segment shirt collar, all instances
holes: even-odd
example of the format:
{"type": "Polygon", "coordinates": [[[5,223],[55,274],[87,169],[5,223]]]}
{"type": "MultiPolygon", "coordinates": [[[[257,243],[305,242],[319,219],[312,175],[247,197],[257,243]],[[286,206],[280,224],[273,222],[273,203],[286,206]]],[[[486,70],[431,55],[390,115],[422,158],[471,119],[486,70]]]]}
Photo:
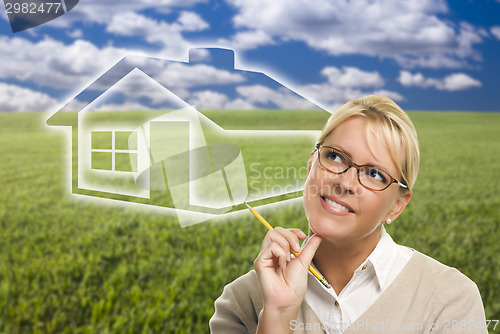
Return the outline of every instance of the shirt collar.
{"type": "Polygon", "coordinates": [[[368,257],[354,272],[362,271],[364,266],[366,265],[365,269],[372,268],[375,273],[380,288],[383,289],[384,288],[391,269],[396,257],[397,253],[397,245],[386,231],[382,225],[381,230],[381,235],[376,247],[368,257]]]}
{"type": "MultiPolygon", "coordinates": [[[[397,245],[382,225],[380,238],[375,248],[363,263],[355,270],[355,274],[366,270],[373,271],[374,273],[380,288],[384,289],[391,269],[397,256],[397,245]]],[[[316,269],[317,269],[312,262],[310,263],[316,269]]],[[[322,284],[318,281],[320,285],[322,284]]]]}

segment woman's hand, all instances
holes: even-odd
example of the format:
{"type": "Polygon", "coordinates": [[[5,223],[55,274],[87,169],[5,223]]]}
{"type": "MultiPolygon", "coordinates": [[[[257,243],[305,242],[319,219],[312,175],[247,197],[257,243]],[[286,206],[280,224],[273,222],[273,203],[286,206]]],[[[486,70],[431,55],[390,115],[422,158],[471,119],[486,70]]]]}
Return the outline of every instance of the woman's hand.
{"type": "Polygon", "coordinates": [[[285,229],[278,227],[267,233],[262,244],[260,253],[254,263],[264,301],[264,308],[260,315],[259,326],[259,332],[266,332],[262,328],[261,320],[265,317],[267,323],[274,323],[275,329],[278,321],[285,326],[296,317],[304,298],[307,287],[308,270],[313,257],[321,241],[320,236],[314,236],[310,238],[304,248],[300,250],[299,240],[305,239],[306,235],[300,229],[285,229]],[[291,257],[290,253],[291,249],[300,254],[297,258],[291,257]]]}

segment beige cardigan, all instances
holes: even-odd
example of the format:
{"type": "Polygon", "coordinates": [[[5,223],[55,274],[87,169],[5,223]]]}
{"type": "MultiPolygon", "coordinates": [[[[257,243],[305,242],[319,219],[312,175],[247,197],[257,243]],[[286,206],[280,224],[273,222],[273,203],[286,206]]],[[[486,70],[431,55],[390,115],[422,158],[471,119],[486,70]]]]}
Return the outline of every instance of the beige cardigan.
{"type": "MultiPolygon", "coordinates": [[[[358,333],[467,333],[472,334],[487,333],[483,304],[476,284],[456,269],[448,267],[415,250],[413,256],[398,276],[376,301],[344,332],[345,334],[358,333]]],[[[258,316],[263,306],[263,302],[256,274],[253,270],[226,286],[222,294],[215,302],[215,312],[210,321],[211,333],[219,334],[256,333],[258,316]]],[[[304,301],[295,321],[290,322],[290,328],[296,333],[326,333],[319,319],[308,304],[304,301]]]]}

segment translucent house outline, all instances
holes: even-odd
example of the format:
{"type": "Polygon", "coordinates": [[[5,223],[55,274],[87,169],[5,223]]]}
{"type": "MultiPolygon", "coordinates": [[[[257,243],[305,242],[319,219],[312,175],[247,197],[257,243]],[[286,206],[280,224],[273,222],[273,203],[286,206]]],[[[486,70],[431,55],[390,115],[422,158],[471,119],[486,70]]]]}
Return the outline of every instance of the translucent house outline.
{"type": "MultiPolygon", "coordinates": [[[[181,227],[204,221],[228,212],[243,209],[243,201],[251,202],[265,200],[269,203],[280,200],[302,196],[302,187],[297,183],[279,190],[254,196],[248,193],[248,159],[254,160],[247,150],[241,149],[238,140],[262,140],[262,147],[275,138],[285,138],[306,140],[313,145],[319,130],[297,130],[281,127],[278,120],[273,129],[258,130],[226,129],[178,96],[176,91],[168,86],[168,79],[157,77],[151,69],[170,61],[144,57],[130,56],[124,58],[60,110],[47,119],[48,126],[71,126],[73,147],[72,160],[77,162],[72,165],[73,180],[72,193],[96,197],[108,198],[170,208],[177,214],[181,227]],[[135,122],[124,122],[112,119],[115,115],[121,117],[126,111],[109,112],[108,118],[94,120],[100,107],[106,104],[108,96],[126,82],[142,82],[145,89],[161,92],[167,107],[145,120],[135,122]],[[136,168],[128,172],[114,171],[116,175],[111,176],[109,170],[91,170],[92,139],[90,135],[94,131],[118,131],[136,133],[137,144],[136,168]],[[169,202],[154,202],[154,194],[163,191],[168,193],[169,202]],[[113,180],[107,183],[102,180],[113,180]]],[[[282,89],[289,89],[262,73],[234,69],[234,53],[230,50],[215,49],[226,69],[272,82],[282,89]]],[[[327,118],[330,113],[290,90],[294,94],[307,101],[327,118]]]]}

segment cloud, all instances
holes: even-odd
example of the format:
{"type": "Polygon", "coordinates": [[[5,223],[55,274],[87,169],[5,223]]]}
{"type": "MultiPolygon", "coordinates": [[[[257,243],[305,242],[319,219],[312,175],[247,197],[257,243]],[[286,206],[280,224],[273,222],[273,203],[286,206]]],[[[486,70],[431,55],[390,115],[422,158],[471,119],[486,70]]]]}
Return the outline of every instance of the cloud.
{"type": "Polygon", "coordinates": [[[195,107],[200,110],[214,109],[221,110],[223,109],[228,110],[234,110],[255,109],[255,106],[250,103],[239,98],[234,100],[230,100],[226,95],[216,91],[204,90],[206,91],[195,92],[192,97],[188,102],[195,107]]]}
{"type": "Polygon", "coordinates": [[[127,109],[132,110],[155,109],[161,108],[170,109],[175,109],[181,107],[182,103],[179,103],[177,98],[172,99],[172,95],[162,86],[137,68],[128,73],[116,83],[96,99],[93,103],[99,109],[104,109],[99,105],[104,105],[109,109],[109,105],[113,105],[116,109],[123,110],[127,109]],[[119,103],[116,101],[123,101],[119,103]]]}
{"type": "Polygon", "coordinates": [[[205,21],[197,14],[193,12],[183,11],[182,10],[179,17],[177,22],[178,22],[181,31],[199,31],[204,30],[209,28],[209,24],[205,21]]]}
{"type": "Polygon", "coordinates": [[[473,88],[482,86],[481,82],[463,73],[457,73],[449,75],[443,78],[444,79],[428,78],[424,77],[423,74],[419,73],[412,74],[407,71],[400,71],[400,75],[398,81],[403,85],[409,87],[414,86],[418,87],[425,88],[433,87],[439,90],[452,91],[465,90],[473,88]]]}
{"type": "Polygon", "coordinates": [[[134,37],[140,37],[153,44],[159,44],[162,48],[161,54],[167,54],[172,57],[182,57],[191,46],[193,45],[182,36],[182,32],[188,32],[204,30],[209,27],[208,23],[203,20],[198,14],[192,12],[182,11],[175,22],[169,23],[152,19],[143,15],[132,12],[119,13],[113,16],[106,29],[107,32],[123,36],[134,37]]]}
{"type": "Polygon", "coordinates": [[[188,102],[196,108],[201,109],[223,109],[223,107],[228,101],[228,97],[225,95],[217,92],[211,91],[203,91],[194,93],[192,98],[188,102]]]}
{"type": "Polygon", "coordinates": [[[65,19],[52,21],[46,24],[61,27],[69,27],[76,22],[84,22],[87,24],[91,23],[106,24],[111,21],[114,16],[128,12],[140,12],[148,9],[152,9],[158,12],[169,13],[174,9],[184,8],[188,8],[200,3],[206,3],[208,0],[108,0],[104,1],[100,0],[86,0],[82,1],[63,17],[65,19]]]}
{"type": "Polygon", "coordinates": [[[218,43],[226,47],[241,51],[249,49],[253,49],[261,46],[270,45],[276,44],[272,37],[263,31],[259,30],[254,30],[250,31],[245,31],[237,33],[229,39],[219,39],[218,43]]]}
{"type": "Polygon", "coordinates": [[[247,86],[240,86],[235,89],[241,97],[250,104],[266,106],[273,105],[281,109],[313,109],[314,105],[308,100],[298,95],[283,87],[276,89],[272,89],[262,85],[251,85],[247,86]]]}
{"type": "Polygon", "coordinates": [[[371,72],[363,71],[359,69],[354,67],[350,67],[346,66],[341,69],[334,67],[326,67],[322,69],[321,74],[327,77],[329,83],[335,86],[340,87],[380,87],[384,85],[384,80],[378,72],[371,72]]]}
{"type": "MultiPolygon", "coordinates": [[[[280,85],[273,87],[266,86],[249,81],[240,73],[217,68],[207,64],[203,64],[175,62],[159,62],[153,59],[139,58],[140,62],[139,68],[149,73],[154,73],[154,79],[165,85],[174,94],[200,109],[244,109],[267,108],[294,109],[309,109],[316,108],[313,103],[321,105],[338,105],[351,99],[370,94],[382,94],[397,100],[404,100],[403,96],[396,92],[381,89],[386,84],[380,73],[373,71],[365,71],[355,67],[346,67],[338,68],[330,66],[322,69],[321,73],[326,79],[321,83],[300,86],[293,88],[298,92],[302,93],[302,96],[280,85]],[[234,87],[237,95],[230,98],[226,93],[231,92],[234,87]]],[[[121,95],[142,103],[147,100],[152,107],[161,103],[165,93],[143,88],[148,86],[137,78],[112,89],[119,89],[121,95]]]]}
{"type": "Polygon", "coordinates": [[[160,82],[169,82],[169,89],[181,98],[187,98],[189,95],[189,90],[194,87],[205,86],[205,85],[212,86],[236,84],[246,81],[245,77],[240,74],[217,68],[213,66],[205,64],[186,64],[178,62],[172,62],[165,65],[156,63],[144,66],[150,71],[157,74],[155,78],[160,82]]]}
{"type": "Polygon", "coordinates": [[[83,31],[80,29],[75,29],[77,30],[70,31],[66,33],[67,35],[68,36],[74,39],[81,39],[83,36],[83,31]]]}
{"type": "MultiPolygon", "coordinates": [[[[122,58],[130,54],[145,55],[143,51],[131,48],[120,48],[109,44],[102,46],[98,46],[89,41],[80,39],[84,34],[81,29],[68,30],[67,35],[77,40],[67,43],[47,37],[37,41],[32,41],[18,37],[0,37],[0,50],[2,50],[2,65],[0,69],[0,79],[15,79],[20,81],[31,82],[43,87],[49,87],[59,89],[78,89],[94,80],[122,58]]],[[[162,48],[159,52],[162,56],[174,59],[185,58],[193,45],[183,38],[182,33],[208,29],[208,24],[198,14],[187,11],[182,11],[176,15],[176,20],[172,23],[157,21],[136,13],[117,10],[116,14],[108,10],[108,19],[102,23],[108,24],[107,29],[111,33],[128,36],[144,36],[151,43],[157,43],[162,48]]],[[[142,1],[140,5],[133,1],[126,1],[132,9],[151,7],[159,8],[156,5],[186,6],[201,2],[188,0],[184,1],[171,0],[155,2],[151,1],[142,1]]],[[[96,8],[105,7],[96,2],[90,0],[84,4],[79,5],[74,9],[82,7],[88,10],[88,6],[96,8]]],[[[116,1],[108,1],[106,7],[113,7],[116,1]]],[[[73,11],[64,16],[81,15],[73,11]]],[[[116,3],[117,9],[124,8],[121,4],[116,3]]],[[[85,17],[81,20],[97,20],[85,17]]]]}
{"type": "Polygon", "coordinates": [[[13,85],[0,82],[0,111],[45,111],[53,108],[57,104],[56,100],[45,94],[29,89],[13,85]]]}
{"type": "Polygon", "coordinates": [[[500,26],[493,26],[490,30],[491,34],[497,38],[499,41],[500,39],[500,26]]]}
{"type": "MultiPolygon", "coordinates": [[[[118,106],[120,100],[123,105],[118,109],[138,109],[179,108],[183,103],[179,98],[202,109],[219,109],[229,103],[238,103],[234,101],[230,101],[221,91],[246,80],[241,74],[234,73],[205,64],[188,64],[176,62],[159,62],[155,59],[149,58],[134,58],[138,60],[134,65],[139,66],[108,89],[107,85],[97,83],[96,88],[107,89],[99,98],[101,104],[118,106]],[[135,107],[134,103],[144,106],[143,108],[135,107]],[[206,90],[195,91],[201,87],[206,90]],[[148,72],[151,76],[144,74],[148,72]],[[210,89],[206,89],[207,85],[210,89]]],[[[239,102],[240,107],[244,106],[239,102]]]]}
{"type": "Polygon", "coordinates": [[[372,94],[383,95],[391,98],[397,101],[401,101],[405,99],[402,95],[396,92],[380,89],[385,85],[385,81],[379,73],[375,71],[371,72],[362,70],[358,68],[345,66],[341,68],[333,67],[326,67],[321,70],[321,73],[328,81],[321,83],[308,84],[297,87],[297,91],[322,105],[325,105],[331,108],[335,108],[348,101],[353,99],[372,94]]]}
{"type": "MultiPolygon", "coordinates": [[[[33,82],[40,86],[60,89],[77,88],[94,81],[98,76],[106,71],[125,56],[134,53],[140,55],[142,52],[107,46],[100,49],[92,43],[82,40],[77,40],[67,45],[62,42],[47,37],[38,42],[32,42],[22,38],[12,38],[0,37],[0,50],[2,50],[2,66],[0,66],[0,79],[15,79],[20,81],[33,82]]],[[[239,74],[220,69],[204,64],[188,65],[180,62],[174,63],[146,62],[144,66],[157,73],[160,79],[174,83],[175,87],[184,88],[208,84],[218,84],[241,83],[246,79],[239,74]]]]}
{"type": "MultiPolygon", "coordinates": [[[[232,20],[236,28],[251,31],[256,30],[275,41],[302,41],[312,48],[335,56],[357,54],[394,59],[401,65],[407,67],[417,66],[438,68],[443,67],[464,67],[471,61],[476,61],[481,58],[474,46],[482,42],[486,31],[464,23],[457,25],[444,18],[449,10],[445,0],[402,1],[392,0],[378,0],[340,1],[320,0],[313,2],[302,0],[294,1],[292,6],[288,0],[277,0],[270,2],[266,0],[226,0],[238,11],[232,20]]],[[[247,48],[252,47],[252,43],[248,43],[247,48]]]]}
{"type": "Polygon", "coordinates": [[[363,89],[350,87],[346,88],[338,87],[333,86],[327,83],[315,84],[304,85],[297,88],[297,91],[311,100],[329,110],[333,110],[350,100],[369,95],[381,95],[386,96],[396,101],[404,101],[405,97],[399,93],[392,91],[380,89],[363,89]]]}
{"type": "Polygon", "coordinates": [[[81,86],[96,78],[98,74],[102,73],[124,56],[132,51],[108,46],[100,49],[88,41],[77,40],[68,45],[46,36],[42,41],[32,42],[25,39],[16,37],[12,38],[0,37],[0,50],[2,50],[2,66],[0,66],[0,78],[5,79],[13,78],[22,81],[27,81],[35,83],[43,87],[49,87],[63,89],[81,86]]]}

